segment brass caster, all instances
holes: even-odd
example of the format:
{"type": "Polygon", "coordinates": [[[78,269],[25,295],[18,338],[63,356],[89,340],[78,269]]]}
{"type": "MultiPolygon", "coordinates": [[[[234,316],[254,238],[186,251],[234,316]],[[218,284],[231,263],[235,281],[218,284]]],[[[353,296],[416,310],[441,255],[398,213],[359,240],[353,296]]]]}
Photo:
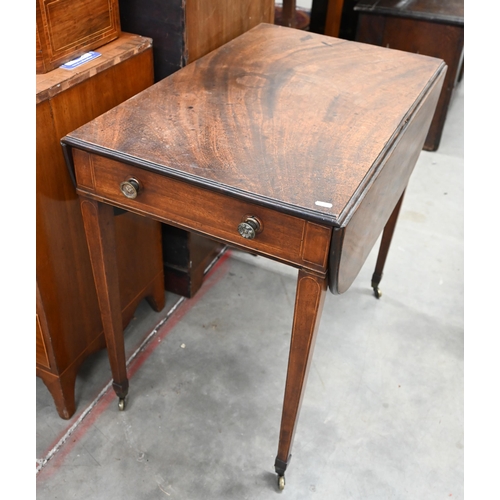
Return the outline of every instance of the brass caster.
{"type": "Polygon", "coordinates": [[[278,475],[278,488],[280,491],[284,490],[285,486],[285,479],[284,475],[278,475]]]}
{"type": "Polygon", "coordinates": [[[118,407],[119,411],[123,411],[125,410],[126,402],[126,398],[119,398],[118,407]]]}
{"type": "Polygon", "coordinates": [[[375,297],[379,300],[382,295],[382,293],[379,287],[378,286],[374,286],[373,289],[375,297]]]}

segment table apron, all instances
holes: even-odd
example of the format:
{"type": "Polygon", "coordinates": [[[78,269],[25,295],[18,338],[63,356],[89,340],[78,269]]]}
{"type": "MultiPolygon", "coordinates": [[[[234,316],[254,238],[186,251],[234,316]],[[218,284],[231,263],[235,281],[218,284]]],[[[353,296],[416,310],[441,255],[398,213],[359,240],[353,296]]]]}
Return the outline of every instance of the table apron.
{"type": "Polygon", "coordinates": [[[331,227],[321,225],[265,207],[210,190],[179,180],[73,148],[73,155],[78,194],[105,203],[145,216],[153,218],[161,222],[192,231],[229,245],[297,267],[307,269],[322,274],[327,272],[332,231],[331,227]],[[238,233],[237,226],[249,216],[256,217],[262,224],[262,229],[253,240],[244,238],[238,233]],[[120,189],[120,183],[130,178],[136,178],[140,184],[139,195],[134,199],[125,198],[120,189]]]}

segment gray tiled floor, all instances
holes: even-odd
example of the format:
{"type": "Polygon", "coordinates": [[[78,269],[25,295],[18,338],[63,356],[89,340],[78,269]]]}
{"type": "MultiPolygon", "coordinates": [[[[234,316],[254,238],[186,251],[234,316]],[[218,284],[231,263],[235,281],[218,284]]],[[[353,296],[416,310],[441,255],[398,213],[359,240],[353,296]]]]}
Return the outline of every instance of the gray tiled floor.
{"type": "MultiPolygon", "coordinates": [[[[45,385],[37,378],[37,500],[72,499],[274,499],[278,494],[273,466],[277,446],[296,273],[286,266],[232,250],[220,257],[195,299],[184,300],[167,293],[167,307],[158,314],[142,303],[126,332],[127,352],[133,357],[130,363],[130,399],[126,411],[120,413],[109,383],[109,370],[105,351],[93,355],[82,368],[76,384],[77,413],[69,422],[59,419],[45,385]],[[146,337],[150,341],[138,350],[146,337]],[[178,308],[169,316],[173,304],[178,308]]],[[[463,156],[464,91],[462,82],[454,95],[439,151],[422,153],[409,186],[381,286],[384,296],[377,302],[369,286],[376,255],[375,248],[350,290],[342,296],[327,295],[311,371],[283,496],[290,499],[464,499],[464,405],[463,156]]]]}

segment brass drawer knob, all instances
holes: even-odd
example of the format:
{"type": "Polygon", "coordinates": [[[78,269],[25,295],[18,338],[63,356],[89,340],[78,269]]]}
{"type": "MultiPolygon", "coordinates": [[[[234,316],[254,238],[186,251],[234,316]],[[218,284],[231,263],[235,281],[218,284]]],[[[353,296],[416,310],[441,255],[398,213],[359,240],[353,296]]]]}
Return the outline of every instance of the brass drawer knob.
{"type": "Polygon", "coordinates": [[[120,184],[120,189],[123,195],[130,199],[135,199],[139,193],[140,185],[138,180],[134,178],[130,178],[120,184]]]}
{"type": "Polygon", "coordinates": [[[244,238],[249,239],[254,239],[257,233],[258,233],[262,230],[262,226],[260,222],[257,218],[253,217],[246,217],[246,219],[238,225],[238,231],[240,235],[244,238]]]}

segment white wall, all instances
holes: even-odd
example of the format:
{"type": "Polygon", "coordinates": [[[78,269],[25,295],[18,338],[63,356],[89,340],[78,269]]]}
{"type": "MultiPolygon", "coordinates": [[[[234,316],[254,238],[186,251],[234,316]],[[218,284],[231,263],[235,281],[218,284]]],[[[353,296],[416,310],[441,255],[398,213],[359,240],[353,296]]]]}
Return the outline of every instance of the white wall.
{"type": "MultiPolygon", "coordinates": [[[[312,0],[296,0],[296,6],[299,8],[307,10],[311,10],[312,4],[312,0]]],[[[277,0],[275,3],[276,5],[281,6],[282,4],[282,0],[277,0]]]]}

